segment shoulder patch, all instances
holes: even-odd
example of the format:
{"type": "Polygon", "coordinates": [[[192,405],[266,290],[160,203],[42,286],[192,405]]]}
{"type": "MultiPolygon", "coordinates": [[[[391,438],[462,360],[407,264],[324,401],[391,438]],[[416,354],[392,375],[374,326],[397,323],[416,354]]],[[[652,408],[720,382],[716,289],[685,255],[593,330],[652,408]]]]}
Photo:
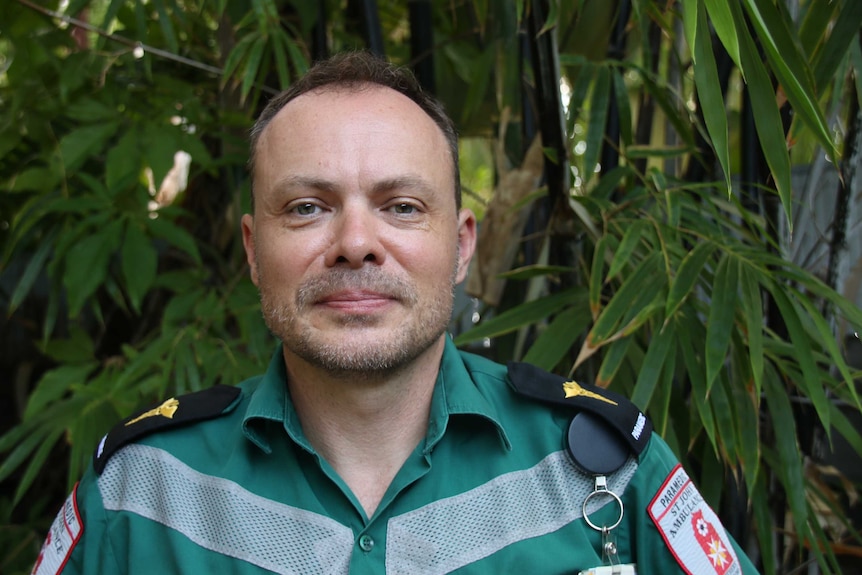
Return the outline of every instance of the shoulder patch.
{"type": "Polygon", "coordinates": [[[742,569],[730,540],[717,515],[707,504],[683,468],[678,464],[670,473],[650,503],[648,512],[668,547],[682,569],[688,574],[742,575],[742,569]]]}
{"type": "Polygon", "coordinates": [[[78,486],[77,483],[64,503],[51,526],[32,570],[32,575],[56,575],[62,572],[83,532],[83,525],[77,505],[76,495],[78,486]]]}
{"type": "Polygon", "coordinates": [[[169,399],[157,406],[138,413],[117,424],[100,442],[93,459],[94,468],[97,474],[101,474],[110,457],[124,446],[140,438],[160,430],[179,427],[190,423],[214,418],[229,412],[241,392],[240,387],[217,385],[204,390],[169,399]]]}
{"type": "Polygon", "coordinates": [[[604,389],[594,385],[578,383],[526,363],[510,362],[508,366],[509,383],[517,393],[536,400],[557,405],[572,407],[579,411],[589,412],[612,428],[636,455],[640,455],[648,443],[652,430],[652,423],[638,407],[622,395],[604,389]]]}

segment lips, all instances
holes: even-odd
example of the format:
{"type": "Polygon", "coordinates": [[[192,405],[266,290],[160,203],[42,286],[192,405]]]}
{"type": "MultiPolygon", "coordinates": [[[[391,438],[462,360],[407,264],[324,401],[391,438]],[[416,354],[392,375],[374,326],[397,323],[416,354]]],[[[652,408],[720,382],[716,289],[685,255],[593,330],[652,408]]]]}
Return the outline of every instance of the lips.
{"type": "Polygon", "coordinates": [[[333,270],[329,273],[306,279],[296,293],[297,308],[324,307],[357,311],[378,309],[394,303],[401,303],[409,306],[416,302],[416,292],[407,281],[392,275],[381,275],[379,271],[357,270],[333,270]]]}
{"type": "Polygon", "coordinates": [[[396,301],[398,298],[393,295],[383,293],[361,290],[363,291],[341,291],[334,293],[328,294],[319,298],[315,303],[335,307],[375,306],[384,305],[390,302],[396,301]]]}

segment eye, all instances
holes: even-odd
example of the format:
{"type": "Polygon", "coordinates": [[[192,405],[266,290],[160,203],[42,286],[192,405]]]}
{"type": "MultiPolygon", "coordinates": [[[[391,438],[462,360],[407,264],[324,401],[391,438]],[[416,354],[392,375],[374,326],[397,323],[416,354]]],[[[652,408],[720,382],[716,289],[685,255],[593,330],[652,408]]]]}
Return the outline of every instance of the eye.
{"type": "Polygon", "coordinates": [[[392,205],[391,210],[395,213],[401,215],[411,215],[417,212],[417,208],[412,204],[403,202],[392,205]]]}
{"type": "Polygon", "coordinates": [[[315,204],[310,202],[304,202],[293,207],[291,211],[298,215],[303,216],[307,216],[315,214],[320,208],[315,204]]]}

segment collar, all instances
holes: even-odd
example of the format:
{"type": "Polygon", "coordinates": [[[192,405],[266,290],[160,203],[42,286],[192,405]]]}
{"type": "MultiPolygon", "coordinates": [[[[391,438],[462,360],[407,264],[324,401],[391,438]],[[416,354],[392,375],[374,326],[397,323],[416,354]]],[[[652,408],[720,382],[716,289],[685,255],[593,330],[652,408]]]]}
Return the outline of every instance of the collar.
{"type": "Polygon", "coordinates": [[[286,414],[289,406],[291,413],[295,414],[286,385],[286,373],[282,349],[280,344],[273,354],[266,372],[259,380],[256,388],[253,392],[244,416],[242,429],[246,437],[266,453],[270,455],[272,451],[266,430],[277,426],[267,423],[272,422],[279,426],[283,424],[287,427],[288,418],[286,414]]]}
{"type": "MultiPolygon", "coordinates": [[[[470,370],[467,364],[472,355],[459,351],[447,336],[433,395],[427,432],[423,453],[427,455],[443,437],[453,416],[465,416],[483,419],[495,428],[504,449],[511,450],[511,444],[503,427],[497,410],[475,378],[476,373],[470,370]]],[[[304,434],[286,385],[286,373],[282,349],[279,345],[271,359],[268,367],[251,396],[243,421],[243,434],[268,455],[272,451],[267,429],[282,427],[296,443],[311,453],[316,453],[304,434]]],[[[504,393],[508,392],[506,381],[493,381],[485,384],[499,385],[504,393]]]]}
{"type": "Polygon", "coordinates": [[[507,451],[511,451],[511,445],[495,406],[486,396],[485,389],[490,385],[499,385],[503,390],[507,385],[505,381],[492,381],[486,382],[485,388],[481,387],[477,377],[480,373],[468,367],[468,363],[475,359],[487,361],[471,354],[459,351],[450,338],[446,337],[444,350],[432,400],[429,422],[429,426],[424,453],[428,454],[441,439],[448,426],[451,416],[470,416],[482,418],[494,426],[500,438],[502,445],[507,451]]]}

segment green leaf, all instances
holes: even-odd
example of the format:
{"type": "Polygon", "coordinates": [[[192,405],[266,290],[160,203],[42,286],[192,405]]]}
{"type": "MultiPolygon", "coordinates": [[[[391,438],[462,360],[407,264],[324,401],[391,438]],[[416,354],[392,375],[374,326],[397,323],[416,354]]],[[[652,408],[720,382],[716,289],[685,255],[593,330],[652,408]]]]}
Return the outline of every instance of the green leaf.
{"type": "Polygon", "coordinates": [[[618,166],[611,171],[602,175],[597,185],[590,192],[589,197],[599,199],[609,199],[613,193],[620,185],[624,178],[631,173],[631,169],[626,166],[618,166]]]}
{"type": "MultiPolygon", "coordinates": [[[[671,413],[671,404],[676,400],[678,395],[675,390],[675,385],[678,349],[675,345],[671,344],[665,357],[664,364],[660,369],[660,376],[648,401],[650,408],[650,413],[655,423],[655,427],[663,437],[675,435],[675,430],[672,425],[677,416],[671,413]]],[[[674,438],[677,443],[680,438],[674,438]]],[[[634,393],[637,391],[637,385],[634,393]]]]}
{"type": "Polygon", "coordinates": [[[707,390],[711,389],[719,373],[723,369],[731,339],[731,332],[733,328],[737,298],[739,263],[728,254],[724,254],[719,263],[710,296],[711,300],[707,324],[705,365],[707,390]]]}
{"type": "Polygon", "coordinates": [[[614,279],[622,270],[627,265],[636,259],[632,257],[633,252],[641,241],[646,230],[648,230],[651,224],[645,220],[636,220],[627,228],[613,257],[607,276],[606,281],[614,279]]]}
{"type": "Polygon", "coordinates": [[[281,89],[287,88],[290,84],[290,76],[287,63],[287,43],[291,40],[279,29],[273,36],[272,49],[276,66],[275,67],[279,81],[279,85],[281,89]]]}
{"type": "Polygon", "coordinates": [[[95,291],[105,278],[110,257],[117,247],[121,229],[121,221],[115,221],[99,232],[95,232],[72,246],[67,255],[63,282],[67,290],[70,318],[78,315],[85,302],[95,291]]]}
{"type": "Polygon", "coordinates": [[[835,11],[841,3],[830,0],[811,0],[808,4],[802,23],[799,29],[798,36],[800,45],[805,54],[811,59],[817,49],[822,37],[829,27],[835,11]]]}
{"type": "Polygon", "coordinates": [[[85,384],[91,373],[99,367],[99,363],[89,362],[76,365],[63,365],[46,373],[39,382],[27,402],[27,407],[24,411],[23,421],[27,421],[33,418],[44,410],[46,406],[59,399],[74,386],[85,384]]]}
{"type": "MultiPolygon", "coordinates": [[[[862,409],[853,376],[835,339],[832,328],[808,296],[791,289],[796,301],[804,307],[809,319],[813,322],[820,337],[819,343],[823,345],[829,354],[829,361],[832,366],[837,368],[844,380],[856,406],[862,409]]],[[[813,338],[809,330],[805,331],[813,338]]]]}
{"type": "Polygon", "coordinates": [[[667,119],[672,125],[678,136],[682,139],[685,146],[691,149],[697,148],[694,141],[693,126],[689,114],[677,105],[677,101],[669,98],[674,92],[663,79],[655,77],[650,71],[635,67],[640,72],[645,90],[659,106],[667,119]]]}
{"type": "Polygon", "coordinates": [[[524,280],[531,279],[535,277],[554,276],[573,272],[572,268],[566,266],[544,265],[537,264],[533,265],[523,266],[498,275],[498,277],[503,278],[517,280],[524,280]]]}
{"type": "Polygon", "coordinates": [[[630,146],[634,141],[632,129],[632,114],[628,89],[623,76],[619,69],[613,68],[613,81],[614,95],[616,100],[619,117],[621,140],[624,146],[630,146]]]}
{"type": "Polygon", "coordinates": [[[549,0],[548,5],[549,9],[549,13],[542,28],[538,33],[539,36],[554,28],[558,25],[559,15],[560,0],[549,0]]]}
{"type": "Polygon", "coordinates": [[[624,324],[622,328],[618,333],[624,336],[632,335],[642,326],[648,321],[659,315],[664,306],[661,300],[661,294],[659,293],[664,286],[658,283],[638,296],[638,299],[632,302],[631,308],[623,320],[624,324]]]}
{"type": "MultiPolygon", "coordinates": [[[[801,453],[797,443],[797,433],[794,414],[787,391],[780,383],[781,378],[770,366],[764,381],[764,388],[770,421],[773,427],[779,461],[779,465],[774,469],[781,478],[791,513],[797,526],[806,522],[807,515],[801,453]]],[[[799,533],[805,533],[804,527],[799,533]]]]}
{"type": "Polygon", "coordinates": [[[12,181],[11,190],[16,192],[27,191],[49,192],[57,185],[61,178],[50,167],[32,167],[24,170],[15,175],[12,181]]]}
{"type": "Polygon", "coordinates": [[[140,154],[138,144],[138,133],[134,130],[129,130],[122,137],[117,145],[110,149],[107,155],[106,170],[106,186],[110,195],[115,196],[123,188],[136,181],[140,171],[140,154]]]}
{"type": "Polygon", "coordinates": [[[245,69],[243,75],[243,79],[241,87],[241,97],[244,101],[251,90],[260,71],[260,67],[261,61],[266,44],[266,37],[260,36],[255,40],[250,49],[248,58],[245,64],[245,69]]]}
{"type": "Polygon", "coordinates": [[[31,454],[50,432],[51,428],[46,425],[41,426],[34,426],[25,428],[29,431],[5,459],[0,467],[0,482],[9,477],[31,454]]]}
{"type": "Polygon", "coordinates": [[[163,324],[166,328],[170,328],[173,324],[180,325],[189,321],[193,316],[192,311],[196,303],[202,296],[201,291],[197,290],[190,292],[177,295],[172,298],[165,307],[162,319],[163,324]]]}
{"type": "MultiPolygon", "coordinates": [[[[576,122],[580,116],[591,85],[593,81],[593,76],[596,69],[595,65],[584,60],[582,56],[578,55],[573,57],[574,61],[565,62],[570,65],[578,65],[578,70],[577,77],[574,83],[569,101],[567,113],[568,117],[566,126],[568,137],[573,138],[575,133],[574,128],[576,122]]],[[[564,60],[564,55],[559,56],[562,64],[564,60]]]]}
{"type": "Polygon", "coordinates": [[[632,159],[649,158],[653,157],[664,158],[670,158],[682,156],[690,153],[694,150],[686,146],[674,146],[662,147],[650,145],[631,145],[626,148],[625,153],[626,157],[632,159]]]}
{"type": "MultiPolygon", "coordinates": [[[[858,37],[859,31],[862,26],[862,2],[856,1],[845,1],[842,9],[832,28],[828,39],[822,49],[818,51],[811,67],[814,72],[814,84],[818,94],[824,93],[829,82],[833,77],[841,62],[847,54],[854,40],[858,37]]],[[[858,81],[860,73],[857,67],[855,75],[858,81]]],[[[843,82],[842,78],[837,78],[839,85],[843,82]]]]}
{"type": "Polygon", "coordinates": [[[242,38],[233,48],[229,53],[223,69],[223,78],[225,82],[236,72],[240,65],[247,57],[250,47],[257,37],[254,33],[249,33],[242,38]]]}
{"type": "Polygon", "coordinates": [[[590,310],[594,317],[597,316],[601,308],[601,301],[603,288],[605,284],[603,271],[604,269],[606,257],[609,257],[608,251],[610,248],[610,244],[617,240],[614,236],[604,235],[596,242],[591,267],[589,287],[589,294],[590,310]]]}
{"type": "Polygon", "coordinates": [[[718,451],[716,424],[709,402],[709,393],[706,385],[705,370],[703,363],[703,350],[700,343],[705,341],[704,327],[690,305],[686,306],[683,313],[679,314],[675,317],[678,344],[682,352],[684,364],[692,387],[691,397],[701,424],[712,446],[713,450],[718,451]]]}
{"type": "Polygon", "coordinates": [[[805,289],[818,297],[822,298],[838,308],[844,316],[847,321],[858,328],[862,328],[862,309],[832,289],[827,286],[816,276],[789,265],[784,261],[779,259],[774,263],[778,263],[784,267],[783,271],[791,280],[799,282],[805,289]]]}
{"type": "Polygon", "coordinates": [[[19,503],[36,478],[43,469],[46,461],[56,443],[61,439],[65,431],[64,429],[55,429],[48,437],[44,439],[39,447],[36,451],[29,459],[29,463],[23,475],[19,481],[12,503],[13,507],[19,503]]]}
{"type": "Polygon", "coordinates": [[[464,100],[462,114],[462,121],[466,122],[479,109],[483,102],[488,89],[488,84],[490,79],[494,74],[496,51],[496,45],[489,45],[479,56],[468,63],[470,71],[469,73],[471,80],[468,84],[468,88],[464,100]]]}
{"type": "MultiPolygon", "coordinates": [[[[776,103],[771,81],[753,40],[747,32],[740,35],[741,60],[747,83],[756,129],[765,158],[772,174],[788,221],[792,227],[791,201],[792,193],[790,178],[791,167],[781,118],[776,103]]],[[[731,3],[738,30],[746,30],[747,23],[737,3],[731,3]]]]}
{"type": "Polygon", "coordinates": [[[727,375],[726,373],[721,373],[710,390],[709,401],[716,423],[716,437],[723,449],[723,455],[726,460],[735,461],[738,456],[738,437],[736,407],[733,402],[727,375]]]}
{"type": "Polygon", "coordinates": [[[673,370],[673,365],[666,361],[672,344],[676,338],[674,323],[669,323],[658,334],[654,334],[650,342],[645,358],[638,371],[638,378],[630,400],[642,410],[646,410],[655,391],[658,381],[663,369],[673,370]]]}
{"type": "Polygon", "coordinates": [[[110,136],[116,132],[118,125],[115,121],[81,127],[64,136],[59,143],[60,153],[67,171],[72,171],[78,168],[88,156],[100,150],[110,136]]]}
{"type": "Polygon", "coordinates": [[[583,178],[585,182],[589,181],[593,175],[599,159],[604,139],[610,96],[610,72],[607,66],[601,66],[597,71],[591,99],[589,121],[587,131],[586,148],[583,158],[584,173],[583,178]]]}
{"type": "MultiPolygon", "coordinates": [[[[753,490],[750,499],[757,535],[760,541],[770,541],[774,534],[774,521],[771,507],[772,503],[771,490],[767,490],[766,484],[768,480],[766,474],[761,474],[756,484],[749,487],[753,490]]],[[[762,545],[763,554],[762,560],[764,567],[763,573],[778,573],[778,567],[775,556],[773,545],[762,545]]]]}
{"type": "MultiPolygon", "coordinates": [[[[704,4],[717,35],[734,63],[739,67],[740,65],[739,43],[736,26],[735,26],[732,13],[728,5],[727,0],[704,0],[704,4]]],[[[704,22],[699,25],[699,30],[705,33],[709,30],[708,25],[704,22]]],[[[697,41],[703,41],[702,38],[697,41]]]]}
{"type": "Polygon", "coordinates": [[[692,58],[692,64],[697,65],[697,55],[694,49],[698,34],[700,31],[698,28],[698,15],[700,4],[700,0],[683,0],[682,4],[683,30],[685,38],[690,50],[692,58]]]}
{"type": "Polygon", "coordinates": [[[152,286],[156,276],[158,260],[156,251],[150,240],[136,223],[131,222],[127,227],[121,253],[121,266],[125,283],[126,292],[133,308],[136,312],[140,313],[142,300],[152,286]]]}
{"type": "MultiPolygon", "coordinates": [[[[736,411],[736,424],[738,433],[739,451],[739,463],[742,468],[747,484],[753,486],[759,473],[760,457],[760,445],[759,396],[753,392],[743,379],[741,374],[734,372],[733,379],[733,384],[729,386],[734,407],[736,411]]],[[[740,367],[747,367],[747,358],[741,356],[738,362],[740,367]]],[[[744,356],[745,354],[740,351],[737,355],[744,356]]]]}
{"type": "Polygon", "coordinates": [[[292,64],[297,75],[300,76],[304,75],[309,69],[309,65],[308,61],[305,57],[295,41],[292,40],[287,43],[288,51],[290,55],[292,64]]]}
{"type": "Polygon", "coordinates": [[[815,363],[811,347],[811,342],[803,325],[795,305],[789,299],[782,286],[766,284],[766,286],[779,309],[794,349],[793,358],[802,371],[802,379],[795,381],[798,388],[803,391],[812,402],[825,429],[829,429],[830,402],[823,388],[819,371],[815,363]]]}
{"type": "Polygon", "coordinates": [[[551,371],[562,359],[571,348],[591,320],[591,316],[586,308],[582,306],[573,306],[558,314],[537,339],[522,360],[551,371]]]}
{"type": "Polygon", "coordinates": [[[544,319],[569,306],[586,306],[588,295],[586,291],[580,288],[571,288],[551,295],[521,304],[496,316],[457,336],[454,341],[458,346],[488,337],[490,338],[514,331],[522,327],[544,319]]]}
{"type": "Polygon", "coordinates": [[[625,337],[614,342],[606,348],[595,384],[606,389],[611,384],[615,376],[626,357],[632,340],[630,337],[625,337]]]}
{"type": "MultiPolygon", "coordinates": [[[[710,35],[706,33],[702,33],[697,36],[693,50],[697,57],[697,65],[693,67],[695,81],[700,108],[703,115],[705,124],[718,160],[724,173],[727,195],[731,194],[730,169],[730,157],[727,114],[710,35]]],[[[701,31],[705,32],[709,30],[706,14],[706,8],[699,4],[698,15],[698,26],[701,31]]],[[[725,1],[726,17],[730,19],[730,12],[725,1]]]]}
{"type": "Polygon", "coordinates": [[[588,336],[588,342],[591,347],[596,347],[616,333],[617,326],[627,313],[634,315],[653,299],[666,281],[666,276],[663,272],[661,254],[656,251],[644,259],[632,273],[628,276],[599,316],[588,336]]]}
{"type": "Polygon", "coordinates": [[[763,328],[764,324],[762,299],[760,292],[760,286],[755,276],[755,271],[747,266],[741,266],[740,273],[740,283],[741,299],[745,315],[748,352],[755,388],[755,393],[759,396],[762,392],[764,364],[763,353],[763,328]]]}
{"type": "Polygon", "coordinates": [[[856,453],[862,456],[862,436],[856,427],[845,414],[840,407],[830,402],[830,420],[833,428],[841,434],[856,453]]]}
{"type": "Polygon", "coordinates": [[[67,112],[69,117],[74,118],[78,121],[88,123],[93,123],[115,119],[118,113],[116,109],[105,104],[104,102],[86,96],[77,100],[68,107],[67,112]]]}
{"type": "Polygon", "coordinates": [[[174,223],[162,217],[149,220],[149,231],[156,237],[163,239],[192,257],[195,263],[201,264],[202,262],[195,240],[186,230],[178,226],[174,223]]]}
{"type": "Polygon", "coordinates": [[[103,29],[114,29],[113,23],[116,16],[119,11],[124,4],[124,0],[110,0],[108,7],[104,14],[101,27],[103,29]]]}
{"type": "Polygon", "coordinates": [[[672,282],[666,303],[665,312],[665,317],[669,318],[677,312],[690,294],[701,277],[701,273],[706,263],[715,251],[715,246],[711,242],[701,241],[683,259],[672,282]]]}
{"type": "Polygon", "coordinates": [[[154,4],[158,13],[158,21],[161,28],[167,46],[169,51],[175,54],[179,52],[179,47],[176,35],[174,31],[171,17],[168,14],[165,8],[163,0],[150,0],[153,6],[154,4]]]}
{"type": "Polygon", "coordinates": [[[800,53],[786,22],[772,0],[745,0],[744,2],[753,25],[763,46],[772,69],[775,73],[796,114],[807,124],[829,156],[834,160],[839,155],[831,136],[831,132],[824,115],[818,104],[818,97],[815,91],[813,76],[805,58],[800,53]]]}
{"type": "MultiPolygon", "coordinates": [[[[116,423],[119,415],[113,407],[109,397],[100,395],[96,397],[84,397],[81,405],[78,409],[78,415],[68,423],[67,439],[71,447],[69,473],[73,479],[83,474],[94,450],[97,446],[101,437],[116,423]]],[[[108,372],[103,372],[102,381],[95,381],[90,384],[97,389],[104,385],[103,380],[110,376],[108,372]]]]}
{"type": "Polygon", "coordinates": [[[57,234],[56,230],[51,230],[39,243],[35,253],[30,258],[24,271],[12,295],[9,305],[8,314],[11,315],[26,298],[37,278],[44,268],[45,262],[53,250],[55,241],[57,234]]]}

